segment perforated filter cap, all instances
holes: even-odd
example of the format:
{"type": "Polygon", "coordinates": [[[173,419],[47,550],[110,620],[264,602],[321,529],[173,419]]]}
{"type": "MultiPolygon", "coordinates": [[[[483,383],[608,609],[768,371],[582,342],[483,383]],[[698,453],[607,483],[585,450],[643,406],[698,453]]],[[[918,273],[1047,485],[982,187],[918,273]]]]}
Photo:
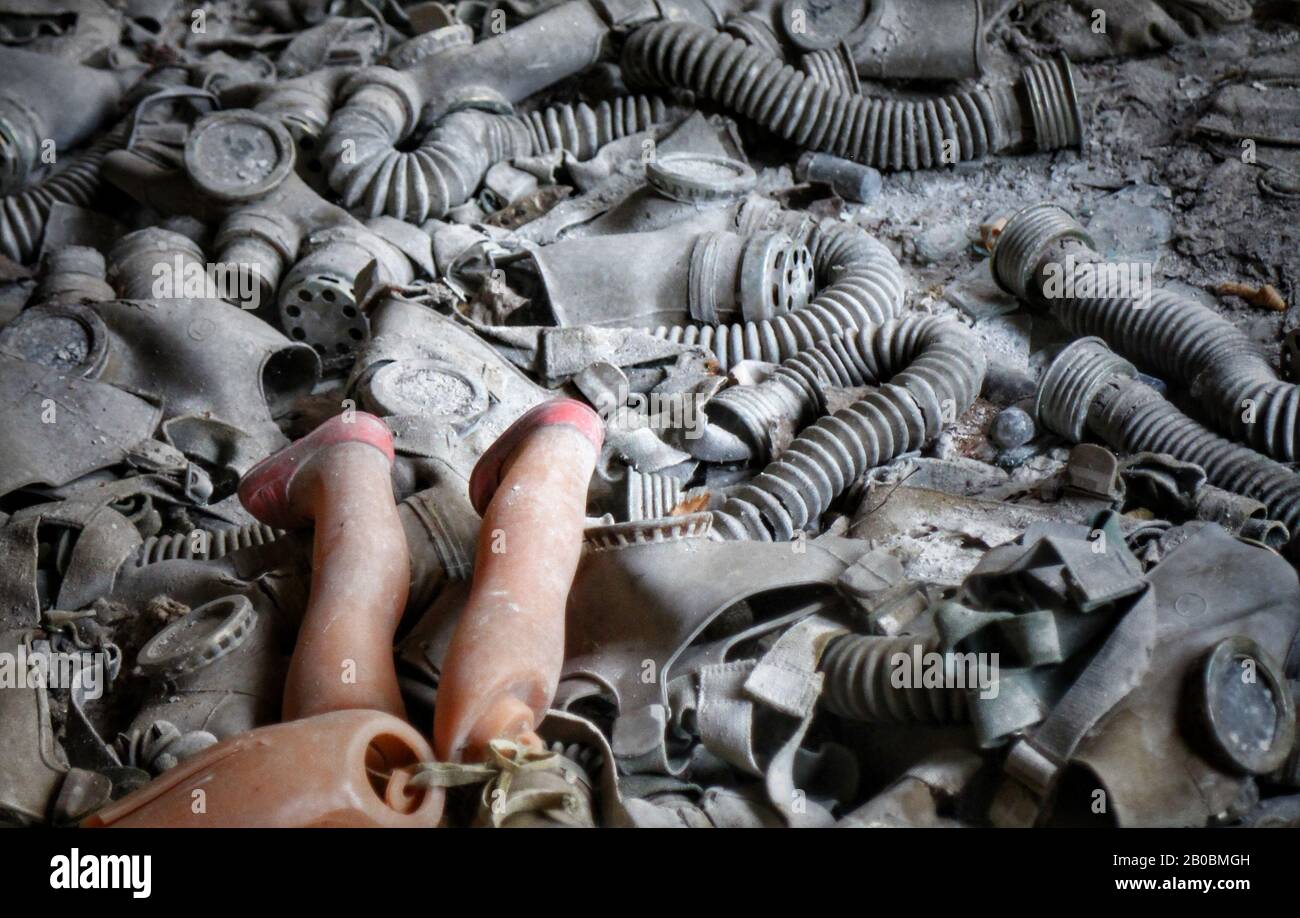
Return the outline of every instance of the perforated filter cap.
{"type": "Polygon", "coordinates": [[[779,232],[753,235],[746,244],[740,270],[741,305],[745,320],[755,321],[803,308],[808,302],[814,288],[814,273],[812,256],[806,246],[795,242],[786,234],[779,232]]]}

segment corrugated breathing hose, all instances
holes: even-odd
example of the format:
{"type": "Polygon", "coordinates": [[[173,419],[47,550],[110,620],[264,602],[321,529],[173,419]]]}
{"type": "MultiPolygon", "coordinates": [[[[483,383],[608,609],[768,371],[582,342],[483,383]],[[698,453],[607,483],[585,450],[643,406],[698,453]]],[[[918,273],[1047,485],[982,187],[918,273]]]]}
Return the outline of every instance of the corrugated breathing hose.
{"type": "Polygon", "coordinates": [[[853,60],[843,45],[835,49],[818,49],[803,55],[798,64],[800,70],[813,80],[829,88],[848,95],[857,95],[861,93],[861,87],[853,60]]]}
{"type": "Polygon", "coordinates": [[[1269,518],[1283,522],[1289,533],[1292,554],[1300,547],[1300,477],[1294,470],[1253,450],[1220,437],[1180,411],[1155,390],[1135,378],[1136,369],[1095,337],[1077,340],[1053,360],[1039,385],[1036,408],[1041,422],[1055,433],[1078,443],[1090,431],[1118,450],[1132,453],[1145,452],[1165,453],[1202,467],[1209,481],[1218,487],[1256,499],[1267,506],[1269,518]]]}
{"type": "Polygon", "coordinates": [[[904,284],[900,266],[888,249],[860,228],[850,224],[828,223],[792,232],[809,249],[820,292],[803,308],[761,320],[711,326],[690,325],[655,328],[653,334],[671,341],[708,347],[725,370],[746,359],[779,362],[823,340],[897,317],[902,312],[904,284]]]}
{"type": "Polygon", "coordinates": [[[882,724],[957,724],[969,722],[969,712],[964,691],[950,687],[931,688],[921,685],[897,688],[892,681],[896,655],[902,654],[910,660],[919,646],[922,654],[936,651],[937,643],[913,636],[842,635],[831,640],[821,659],[819,667],[825,678],[821,703],[831,713],[854,721],[882,724]]]}
{"type": "Polygon", "coordinates": [[[561,148],[584,160],[605,144],[664,122],[674,114],[661,99],[645,96],[627,96],[601,102],[594,108],[586,104],[558,105],[522,116],[463,109],[449,114],[433,127],[416,150],[404,151],[397,148],[404,127],[385,114],[392,109],[366,103],[367,94],[384,90],[361,88],[332,118],[325,135],[322,160],[328,171],[328,180],[347,208],[372,217],[383,214],[418,223],[432,217],[439,218],[471,197],[493,164],[517,157],[543,154],[561,148]]]}
{"type": "Polygon", "coordinates": [[[68,164],[39,183],[12,195],[0,199],[0,254],[22,264],[30,263],[39,252],[49,214],[54,204],[61,203],[83,206],[89,203],[100,187],[100,167],[105,156],[110,152],[121,147],[126,135],[126,126],[121,126],[100,137],[83,150],[70,155],[68,164]]]}
{"type": "Polygon", "coordinates": [[[1104,260],[1081,225],[1067,211],[1053,204],[1038,204],[1017,213],[1005,226],[996,241],[991,269],[1002,288],[1047,310],[1074,334],[1099,336],[1126,357],[1160,375],[1189,387],[1196,402],[1203,403],[1214,427],[1285,463],[1300,460],[1300,387],[1278,379],[1273,369],[1244,334],[1213,310],[1162,290],[1150,290],[1149,297],[1072,295],[1074,291],[1094,290],[1100,282],[1120,284],[1124,267],[1131,285],[1134,267],[1104,260]],[[1059,277],[1060,295],[1051,280],[1059,277]]]}
{"type": "Polygon", "coordinates": [[[683,490],[681,481],[666,474],[655,472],[643,473],[629,467],[626,474],[623,490],[624,515],[627,521],[653,520],[667,517],[681,500],[683,490]]]}
{"type": "Polygon", "coordinates": [[[144,567],[164,561],[175,560],[217,560],[235,551],[250,547],[274,543],[284,535],[286,531],[276,529],[261,523],[251,523],[237,528],[215,529],[196,529],[187,533],[147,537],[129,560],[134,567],[144,567]],[[196,538],[196,533],[203,534],[196,538]]]}
{"type": "Polygon", "coordinates": [[[842,92],[782,62],[765,49],[754,47],[732,36],[689,23],[657,22],[638,29],[627,41],[621,58],[625,75],[632,84],[686,89],[754,122],[803,148],[824,152],[887,170],[910,170],[938,167],[1028,145],[1044,150],[1078,145],[1082,139],[1082,119],[1068,61],[1060,59],[1041,62],[1024,69],[1020,83],[1010,87],[984,88],[921,100],[891,100],[842,92]]]}
{"type": "MultiPolygon", "coordinates": [[[[726,539],[788,540],[823,514],[833,501],[868,470],[923,446],[970,406],[980,391],[987,363],[976,335],[958,322],[928,317],[891,321],[879,327],[866,327],[841,345],[819,345],[818,355],[851,354],[839,369],[851,380],[861,366],[864,379],[887,380],[861,399],[807,427],[760,475],[736,489],[713,515],[715,531],[726,539]]],[[[809,363],[817,361],[817,355],[800,355],[809,363]]]]}
{"type": "MultiPolygon", "coordinates": [[[[825,411],[825,392],[827,388],[847,388],[878,384],[889,367],[901,366],[905,360],[894,352],[914,346],[907,335],[883,339],[867,333],[829,338],[783,361],[767,380],[754,385],[734,386],[724,390],[709,401],[707,411],[709,421],[742,438],[760,461],[768,460],[772,431],[784,429],[800,430],[825,411]],[[886,352],[878,353],[875,348],[886,348],[886,352]]],[[[911,369],[941,365],[960,366],[971,357],[963,350],[967,343],[962,336],[944,335],[933,341],[923,356],[913,363],[911,369]]]]}

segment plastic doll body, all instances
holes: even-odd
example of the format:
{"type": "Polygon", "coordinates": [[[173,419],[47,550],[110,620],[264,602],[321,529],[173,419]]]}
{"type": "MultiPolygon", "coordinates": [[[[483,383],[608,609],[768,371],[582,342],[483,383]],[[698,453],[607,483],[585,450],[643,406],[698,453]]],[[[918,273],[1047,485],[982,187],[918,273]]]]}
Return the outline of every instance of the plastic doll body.
{"type": "Polygon", "coordinates": [[[471,482],[471,493],[483,515],[471,593],[449,646],[440,680],[434,726],[435,748],[441,761],[480,760],[491,739],[502,738],[532,744],[539,742],[533,732],[553,698],[563,661],[565,606],[581,552],[587,490],[602,438],[599,418],[580,403],[565,401],[542,404],[515,423],[480,460],[471,482]]]}

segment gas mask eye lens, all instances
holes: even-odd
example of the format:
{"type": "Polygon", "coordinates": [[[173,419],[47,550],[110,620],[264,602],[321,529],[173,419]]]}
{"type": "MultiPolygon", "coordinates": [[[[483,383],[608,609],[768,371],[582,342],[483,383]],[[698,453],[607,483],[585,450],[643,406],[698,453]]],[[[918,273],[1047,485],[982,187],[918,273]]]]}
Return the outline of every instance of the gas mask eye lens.
{"type": "Polygon", "coordinates": [[[1238,636],[1218,642],[1193,672],[1196,715],[1214,758],[1238,772],[1250,774],[1265,774],[1278,768],[1289,754],[1295,740],[1295,709],[1289,690],[1278,669],[1256,643],[1248,638],[1238,636]]]}

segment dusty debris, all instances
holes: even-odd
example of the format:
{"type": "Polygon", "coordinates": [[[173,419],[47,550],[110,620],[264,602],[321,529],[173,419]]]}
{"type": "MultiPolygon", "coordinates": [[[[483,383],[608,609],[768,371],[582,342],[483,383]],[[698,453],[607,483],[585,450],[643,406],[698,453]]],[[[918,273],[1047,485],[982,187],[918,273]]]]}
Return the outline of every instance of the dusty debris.
{"type": "Polygon", "coordinates": [[[556,185],[538,189],[521,198],[515,200],[505,207],[489,216],[485,222],[489,225],[509,229],[515,229],[543,216],[570,195],[574,189],[564,186],[556,185]]]}
{"type": "Polygon", "coordinates": [[[1226,282],[1218,285],[1215,289],[1220,296],[1227,296],[1238,297],[1251,305],[1279,312],[1285,312],[1289,307],[1276,288],[1268,284],[1257,286],[1236,282],[1226,282]]]}

